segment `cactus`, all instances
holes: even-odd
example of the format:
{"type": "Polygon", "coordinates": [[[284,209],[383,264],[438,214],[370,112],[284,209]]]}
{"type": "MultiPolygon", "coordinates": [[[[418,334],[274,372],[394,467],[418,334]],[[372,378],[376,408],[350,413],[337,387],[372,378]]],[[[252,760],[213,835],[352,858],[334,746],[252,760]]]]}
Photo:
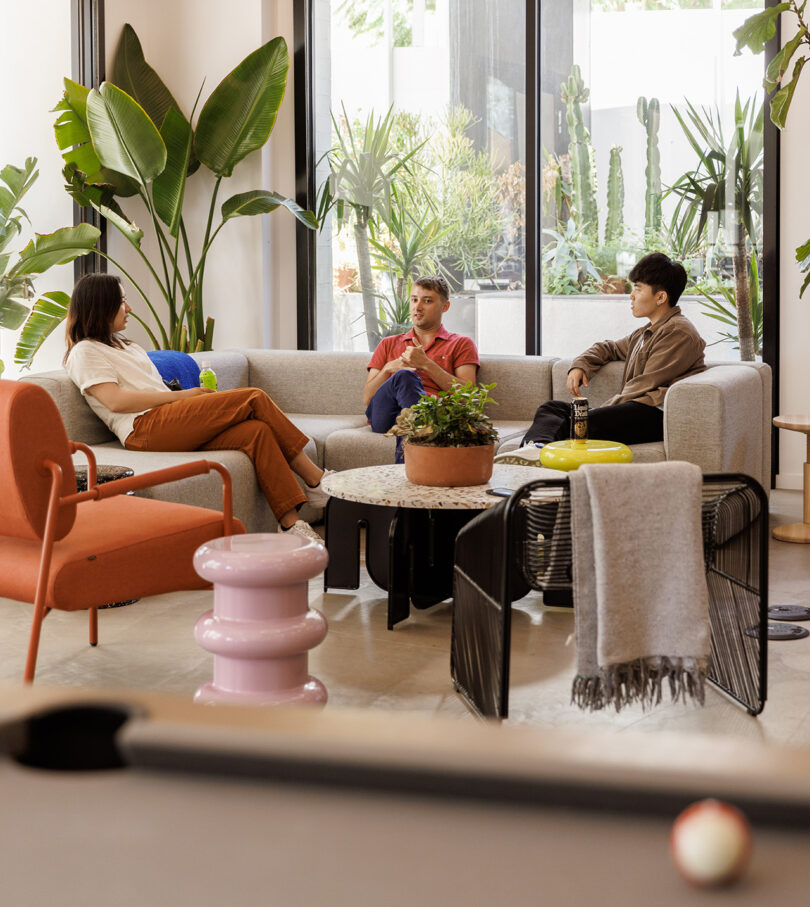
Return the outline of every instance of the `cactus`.
{"type": "Polygon", "coordinates": [[[647,133],[647,156],[645,204],[645,235],[649,241],[660,234],[662,217],[661,210],[661,198],[662,194],[661,183],[660,156],[658,144],[658,131],[660,123],[660,106],[657,98],[652,98],[648,101],[643,95],[637,101],[637,116],[647,133]]]}
{"type": "Polygon", "coordinates": [[[593,150],[588,131],[585,127],[582,114],[581,104],[589,98],[589,91],[584,84],[579,66],[574,63],[568,80],[561,85],[561,98],[567,108],[567,122],[569,133],[569,153],[571,162],[573,199],[574,212],[585,237],[598,242],[598,211],[596,197],[596,179],[593,150]]]}
{"type": "Polygon", "coordinates": [[[610,150],[609,169],[607,188],[607,219],[605,229],[605,244],[609,246],[618,244],[622,238],[624,225],[623,220],[624,186],[621,159],[622,147],[613,145],[610,150]]]}

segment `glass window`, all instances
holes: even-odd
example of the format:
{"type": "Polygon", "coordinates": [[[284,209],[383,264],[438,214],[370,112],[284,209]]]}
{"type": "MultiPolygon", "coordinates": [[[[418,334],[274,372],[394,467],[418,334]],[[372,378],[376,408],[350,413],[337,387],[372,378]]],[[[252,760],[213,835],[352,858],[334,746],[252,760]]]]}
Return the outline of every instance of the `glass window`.
{"type": "Polygon", "coordinates": [[[753,339],[743,358],[762,353],[762,56],[734,56],[733,31],[764,2],[758,0],[574,0],[541,4],[542,351],[550,355],[573,356],[597,340],[622,337],[639,326],[627,302],[629,268],[645,253],[660,250],[685,263],[690,280],[680,306],[710,345],[708,359],[739,359],[741,355],[735,304],[738,298],[751,310],[753,339]]]}
{"type": "Polygon", "coordinates": [[[320,201],[329,212],[317,241],[316,333],[318,349],[372,350],[382,336],[409,330],[408,301],[412,281],[419,275],[442,273],[451,284],[451,307],[444,320],[449,330],[473,336],[482,352],[522,353],[525,349],[525,37],[526,0],[313,0],[316,179],[320,201]]]}

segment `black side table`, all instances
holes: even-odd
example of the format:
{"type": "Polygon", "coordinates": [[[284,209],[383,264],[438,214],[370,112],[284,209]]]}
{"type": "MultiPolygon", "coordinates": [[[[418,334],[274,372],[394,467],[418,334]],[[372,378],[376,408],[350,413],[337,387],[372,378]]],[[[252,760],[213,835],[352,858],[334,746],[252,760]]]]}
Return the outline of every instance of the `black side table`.
{"type": "MultiPolygon", "coordinates": [[[[97,484],[102,484],[134,475],[134,470],[128,467],[112,465],[97,465],[96,473],[97,477],[97,484]]],[[[88,468],[83,466],[74,467],[77,492],[85,492],[88,487],[88,468]]],[[[134,599],[111,603],[99,606],[99,610],[124,606],[139,601],[134,599]]]]}

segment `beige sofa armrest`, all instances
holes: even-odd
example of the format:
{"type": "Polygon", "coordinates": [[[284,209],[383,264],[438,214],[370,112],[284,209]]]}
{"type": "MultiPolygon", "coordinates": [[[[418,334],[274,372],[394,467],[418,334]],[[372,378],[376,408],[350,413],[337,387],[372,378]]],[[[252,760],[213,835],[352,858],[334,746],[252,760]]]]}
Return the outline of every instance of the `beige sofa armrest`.
{"type": "Polygon", "coordinates": [[[686,460],[700,466],[704,472],[738,472],[754,477],[767,490],[770,486],[770,370],[765,371],[741,363],[714,366],[699,374],[676,382],[667,393],[664,405],[664,446],[668,460],[686,460]]]}

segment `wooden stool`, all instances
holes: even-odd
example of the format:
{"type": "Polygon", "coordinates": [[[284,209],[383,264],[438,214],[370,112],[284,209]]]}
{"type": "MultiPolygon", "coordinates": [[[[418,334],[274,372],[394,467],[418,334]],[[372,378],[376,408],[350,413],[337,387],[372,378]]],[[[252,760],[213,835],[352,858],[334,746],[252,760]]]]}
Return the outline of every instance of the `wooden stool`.
{"type": "Polygon", "coordinates": [[[804,433],[807,437],[807,451],[803,477],[803,522],[779,526],[773,529],[773,537],[779,540],[797,543],[810,543],[810,415],[793,415],[783,416],[773,417],[773,423],[776,427],[804,433]]]}
{"type": "Polygon", "coordinates": [[[260,705],[326,703],[327,690],[318,679],[308,674],[308,650],[318,645],[327,635],[327,622],[321,613],[308,607],[308,580],[325,569],[328,557],[324,545],[292,534],[259,533],[219,538],[201,546],[194,554],[194,568],[201,577],[214,583],[214,608],[200,617],[195,627],[195,639],[200,646],[214,654],[214,679],[197,690],[194,701],[208,703],[224,702],[260,705]]]}

